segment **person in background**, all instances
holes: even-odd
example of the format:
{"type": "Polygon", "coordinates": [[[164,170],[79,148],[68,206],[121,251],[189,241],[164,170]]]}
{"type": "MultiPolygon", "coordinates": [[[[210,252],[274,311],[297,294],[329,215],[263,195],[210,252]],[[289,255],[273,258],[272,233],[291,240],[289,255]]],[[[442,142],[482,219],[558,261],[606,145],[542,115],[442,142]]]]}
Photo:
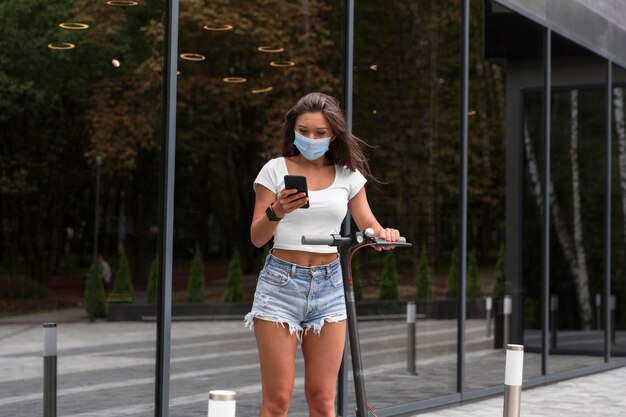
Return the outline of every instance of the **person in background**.
{"type": "Polygon", "coordinates": [[[251,228],[251,240],[255,246],[261,248],[273,237],[273,247],[259,275],[252,308],[245,318],[245,324],[254,329],[259,353],[262,384],[262,402],[259,417],[286,417],[294,385],[296,348],[300,340],[305,367],[304,389],[310,416],[334,416],[335,387],[344,349],[347,316],[344,297],[341,267],[336,247],[301,245],[301,236],[309,234],[322,235],[338,234],[348,209],[359,230],[372,228],[378,237],[390,241],[397,241],[400,235],[397,229],[382,227],[370,209],[365,189],[366,176],[370,176],[368,163],[361,149],[362,141],[348,131],[346,121],[336,98],[315,91],[303,97],[286,113],[281,132],[282,156],[266,163],[254,182],[255,204],[251,228]],[[295,189],[284,189],[284,178],[286,174],[306,176],[309,197],[295,189]],[[310,208],[302,208],[308,201],[310,208]]]}
{"type": "Polygon", "coordinates": [[[97,262],[101,272],[104,285],[105,289],[111,288],[112,278],[112,273],[111,268],[109,264],[102,255],[97,255],[97,262]]]}

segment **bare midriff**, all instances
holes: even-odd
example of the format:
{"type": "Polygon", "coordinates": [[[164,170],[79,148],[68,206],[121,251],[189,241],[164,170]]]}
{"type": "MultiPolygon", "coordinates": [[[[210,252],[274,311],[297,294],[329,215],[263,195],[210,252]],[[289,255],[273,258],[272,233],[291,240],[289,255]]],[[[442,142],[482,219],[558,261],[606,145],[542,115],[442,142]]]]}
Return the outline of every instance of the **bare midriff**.
{"type": "Polygon", "coordinates": [[[279,249],[272,249],[272,255],[287,262],[303,266],[313,266],[330,264],[338,258],[337,253],[318,253],[302,251],[279,249]]]}

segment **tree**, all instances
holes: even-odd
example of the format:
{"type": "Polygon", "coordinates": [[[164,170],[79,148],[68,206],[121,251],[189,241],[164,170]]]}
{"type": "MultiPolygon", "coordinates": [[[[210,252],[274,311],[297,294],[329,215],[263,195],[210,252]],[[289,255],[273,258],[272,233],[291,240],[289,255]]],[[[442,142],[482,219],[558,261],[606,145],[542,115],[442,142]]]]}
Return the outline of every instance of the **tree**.
{"type": "Polygon", "coordinates": [[[467,298],[480,298],[482,295],[482,290],[479,277],[477,265],[476,253],[474,247],[470,252],[468,261],[467,280],[467,298]]]}
{"type": "Polygon", "coordinates": [[[228,275],[223,300],[226,302],[242,302],[244,299],[244,292],[242,278],[242,269],[239,254],[237,250],[235,250],[229,265],[228,275]]]}
{"type": "Polygon", "coordinates": [[[390,250],[385,253],[384,265],[379,293],[379,300],[399,300],[398,283],[398,278],[395,261],[394,251],[390,250]]]}
{"type": "Polygon", "coordinates": [[[205,279],[204,274],[204,265],[200,248],[198,244],[196,245],[194,257],[192,258],[190,272],[187,285],[187,292],[186,301],[189,303],[203,303],[205,300],[204,283],[205,279]]]}
{"type": "Polygon", "coordinates": [[[418,263],[417,273],[416,292],[416,299],[429,299],[433,298],[433,290],[432,277],[430,269],[428,263],[428,257],[425,243],[423,244],[420,256],[418,263]]]}
{"type": "Polygon", "coordinates": [[[452,253],[450,263],[446,293],[447,298],[456,298],[458,295],[458,251],[456,247],[455,247],[452,253]]]}
{"type": "Polygon", "coordinates": [[[93,313],[95,317],[104,317],[106,309],[105,304],[105,294],[101,268],[93,263],[92,263],[89,269],[85,285],[84,291],[83,304],[87,313],[91,314],[93,313]],[[94,310],[93,297],[94,280],[95,280],[96,302],[94,310]]]}
{"type": "Polygon", "coordinates": [[[158,272],[158,260],[159,258],[157,254],[153,260],[151,265],[151,269],[150,269],[147,287],[147,303],[155,303],[157,300],[158,282],[157,284],[158,278],[157,276],[158,272]]]}
{"type": "Polygon", "coordinates": [[[118,269],[115,276],[113,288],[110,295],[111,299],[132,302],[134,301],[134,291],[128,259],[125,252],[124,245],[120,244],[118,248],[118,269]]]}

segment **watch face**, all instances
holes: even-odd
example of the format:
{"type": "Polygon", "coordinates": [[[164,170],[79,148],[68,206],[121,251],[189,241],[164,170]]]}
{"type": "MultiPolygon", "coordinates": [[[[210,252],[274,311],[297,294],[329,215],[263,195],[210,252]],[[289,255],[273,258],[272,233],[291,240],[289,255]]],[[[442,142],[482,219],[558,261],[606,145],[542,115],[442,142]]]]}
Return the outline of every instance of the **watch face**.
{"type": "Polygon", "coordinates": [[[272,221],[277,221],[279,220],[276,216],[274,212],[271,207],[268,207],[266,210],[266,214],[269,220],[272,221]]]}

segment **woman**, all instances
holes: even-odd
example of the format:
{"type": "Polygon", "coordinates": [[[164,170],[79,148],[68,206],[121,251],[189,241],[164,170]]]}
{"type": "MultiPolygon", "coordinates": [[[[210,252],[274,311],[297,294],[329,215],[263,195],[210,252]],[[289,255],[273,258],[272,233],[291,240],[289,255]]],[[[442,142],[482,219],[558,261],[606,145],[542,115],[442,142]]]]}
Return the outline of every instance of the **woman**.
{"type": "Polygon", "coordinates": [[[336,247],[301,245],[301,236],[307,234],[324,235],[337,234],[348,209],[359,230],[372,228],[381,239],[397,241],[400,233],[395,229],[382,227],[374,216],[369,206],[364,186],[366,179],[361,173],[369,174],[368,164],[360,147],[361,141],[349,132],[337,100],[323,93],[312,93],[303,97],[286,113],[281,132],[283,157],[271,160],[261,170],[254,183],[256,195],[251,231],[251,242],[260,249],[274,236],[274,246],[259,276],[252,311],[245,317],[246,325],[254,327],[259,352],[263,392],[263,400],[259,416],[264,417],[286,416],[293,390],[297,344],[300,339],[305,366],[305,392],[310,416],[334,416],[335,386],[344,348],[346,313],[340,264],[336,247]],[[284,178],[286,174],[306,176],[309,196],[294,189],[284,189],[284,178]],[[302,208],[308,201],[311,207],[302,208]]]}

